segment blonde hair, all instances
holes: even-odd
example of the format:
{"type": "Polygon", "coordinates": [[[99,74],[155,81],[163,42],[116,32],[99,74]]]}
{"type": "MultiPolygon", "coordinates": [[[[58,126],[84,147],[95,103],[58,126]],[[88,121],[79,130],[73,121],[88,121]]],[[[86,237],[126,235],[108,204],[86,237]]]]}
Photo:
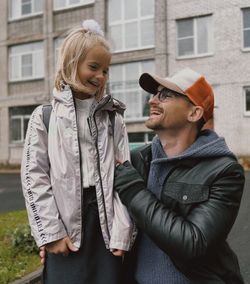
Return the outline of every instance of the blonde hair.
{"type": "MultiPolygon", "coordinates": [[[[78,68],[79,64],[85,59],[88,52],[95,46],[102,46],[107,49],[108,52],[111,52],[109,44],[102,34],[96,33],[98,32],[88,30],[82,27],[71,30],[64,40],[61,46],[59,54],[56,74],[55,81],[55,88],[61,92],[63,88],[63,85],[68,84],[72,89],[74,91],[78,92],[91,93],[91,90],[82,84],[78,76],[78,68]]],[[[104,91],[104,88],[101,88],[96,96],[101,97],[104,91]]]]}

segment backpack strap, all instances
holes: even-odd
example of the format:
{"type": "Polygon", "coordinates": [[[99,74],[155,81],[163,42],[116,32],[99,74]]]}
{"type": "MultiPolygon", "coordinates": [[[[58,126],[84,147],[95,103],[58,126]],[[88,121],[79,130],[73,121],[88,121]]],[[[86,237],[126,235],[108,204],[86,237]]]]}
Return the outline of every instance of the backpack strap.
{"type": "Polygon", "coordinates": [[[45,104],[47,105],[43,105],[42,110],[42,115],[43,113],[42,119],[43,117],[43,122],[47,130],[47,134],[49,130],[50,115],[51,117],[52,105],[50,104],[45,104]]]}

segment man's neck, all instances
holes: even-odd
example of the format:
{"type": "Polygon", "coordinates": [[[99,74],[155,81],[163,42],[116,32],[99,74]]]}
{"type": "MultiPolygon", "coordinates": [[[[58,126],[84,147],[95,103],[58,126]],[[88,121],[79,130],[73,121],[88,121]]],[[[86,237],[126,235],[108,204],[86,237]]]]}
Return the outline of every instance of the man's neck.
{"type": "Polygon", "coordinates": [[[188,131],[181,131],[178,133],[172,133],[164,131],[160,131],[157,133],[163,148],[167,156],[170,157],[178,156],[181,154],[194,143],[197,137],[197,131],[193,129],[189,129],[188,131]]]}

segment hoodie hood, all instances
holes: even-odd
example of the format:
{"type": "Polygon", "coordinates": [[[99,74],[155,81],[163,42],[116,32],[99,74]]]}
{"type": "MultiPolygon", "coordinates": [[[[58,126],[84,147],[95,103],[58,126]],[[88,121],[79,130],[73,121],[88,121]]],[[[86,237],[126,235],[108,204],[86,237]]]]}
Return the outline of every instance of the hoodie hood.
{"type": "Polygon", "coordinates": [[[163,162],[170,161],[178,161],[189,158],[192,159],[199,159],[226,156],[236,159],[235,155],[230,151],[226,143],[224,138],[218,136],[214,131],[206,129],[200,132],[200,134],[194,143],[180,155],[174,157],[168,158],[165,153],[160,142],[158,136],[155,137],[152,142],[152,154],[155,159],[153,163],[163,162]]]}

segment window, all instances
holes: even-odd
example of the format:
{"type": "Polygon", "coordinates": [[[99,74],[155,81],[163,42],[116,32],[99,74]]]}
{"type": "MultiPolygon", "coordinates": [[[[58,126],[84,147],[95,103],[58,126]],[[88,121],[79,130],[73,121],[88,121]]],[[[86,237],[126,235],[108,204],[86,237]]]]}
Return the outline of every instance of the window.
{"type": "Polygon", "coordinates": [[[94,3],[94,0],[54,0],[54,10],[65,9],[76,6],[84,5],[92,3],[94,3]]]}
{"type": "Polygon", "coordinates": [[[152,141],[152,140],[155,135],[153,132],[138,132],[134,133],[128,133],[129,142],[129,146],[130,150],[131,150],[139,146],[141,146],[152,141]]]}
{"type": "Polygon", "coordinates": [[[133,63],[121,64],[111,66],[110,71],[110,82],[109,89],[113,97],[116,98],[126,104],[125,118],[132,120],[139,119],[148,116],[148,103],[149,95],[140,88],[138,81],[140,75],[144,72],[154,73],[154,61],[145,61],[143,62],[137,62],[133,63]]]}
{"type": "Polygon", "coordinates": [[[243,48],[250,48],[250,8],[245,9],[241,10],[243,11],[243,48]]]}
{"type": "Polygon", "coordinates": [[[27,80],[31,79],[44,78],[44,61],[43,42],[38,42],[36,43],[26,44],[14,46],[10,47],[9,52],[9,80],[12,81],[27,80]]]}
{"type": "Polygon", "coordinates": [[[65,38],[56,38],[54,41],[54,58],[55,70],[57,67],[58,59],[60,48],[64,39],[65,38]]]}
{"type": "Polygon", "coordinates": [[[248,87],[244,89],[244,114],[248,116],[250,116],[250,87],[248,87]]]}
{"type": "Polygon", "coordinates": [[[177,55],[180,57],[197,56],[211,54],[212,52],[213,41],[212,28],[212,16],[204,16],[206,17],[188,18],[190,19],[177,20],[177,55]]]}
{"type": "Polygon", "coordinates": [[[9,0],[9,18],[10,20],[17,19],[22,17],[33,16],[31,15],[41,14],[43,9],[43,0],[9,0]]]}
{"type": "Polygon", "coordinates": [[[108,9],[109,28],[110,36],[114,51],[123,51],[143,48],[154,47],[154,0],[109,0],[109,11],[108,9]]]}
{"type": "Polygon", "coordinates": [[[27,129],[30,116],[36,106],[26,106],[22,107],[14,107],[10,108],[10,139],[12,143],[23,143],[24,141],[27,129]]]}

